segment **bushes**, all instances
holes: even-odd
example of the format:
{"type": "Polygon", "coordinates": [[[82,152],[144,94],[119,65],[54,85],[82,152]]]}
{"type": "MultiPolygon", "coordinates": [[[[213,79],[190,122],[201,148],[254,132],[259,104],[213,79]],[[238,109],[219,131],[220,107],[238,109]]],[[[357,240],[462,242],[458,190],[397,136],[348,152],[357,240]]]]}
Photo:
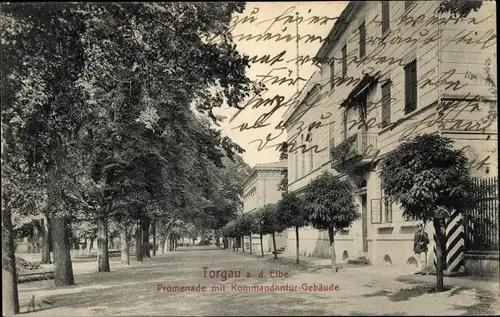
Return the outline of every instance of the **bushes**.
{"type": "Polygon", "coordinates": [[[30,262],[23,259],[19,257],[16,257],[15,261],[16,265],[16,270],[17,274],[19,274],[28,271],[33,271],[41,269],[41,267],[39,263],[34,262],[30,262]]]}

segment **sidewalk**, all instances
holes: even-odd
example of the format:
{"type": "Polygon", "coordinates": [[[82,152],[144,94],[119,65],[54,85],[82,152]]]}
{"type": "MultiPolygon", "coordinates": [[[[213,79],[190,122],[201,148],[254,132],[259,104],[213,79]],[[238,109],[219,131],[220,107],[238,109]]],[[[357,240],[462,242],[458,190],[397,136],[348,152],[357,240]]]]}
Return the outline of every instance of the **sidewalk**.
{"type": "MultiPolygon", "coordinates": [[[[371,280],[392,280],[412,284],[436,284],[436,275],[416,275],[410,270],[404,267],[396,266],[370,265],[357,265],[349,264],[344,261],[337,261],[337,269],[349,275],[358,276],[365,276],[371,280]]],[[[471,289],[476,289],[490,292],[499,295],[500,285],[499,281],[492,278],[488,278],[473,276],[466,276],[448,277],[444,276],[444,285],[454,286],[471,289]]],[[[331,260],[326,258],[306,257],[301,256],[299,259],[299,266],[316,270],[326,270],[331,269],[331,260]]],[[[277,259],[284,264],[295,265],[296,256],[287,254],[279,254],[277,259]]],[[[231,251],[266,260],[272,260],[275,256],[269,252],[264,252],[264,258],[260,254],[249,254],[246,250],[244,254],[240,251],[231,251]]]]}
{"type": "MultiPolygon", "coordinates": [[[[444,285],[458,286],[464,288],[473,288],[487,291],[499,294],[500,284],[498,280],[496,282],[493,278],[489,279],[483,277],[473,276],[445,277],[445,275],[444,280],[444,285]]],[[[414,283],[436,283],[436,275],[403,275],[397,278],[398,281],[414,283]]]]}

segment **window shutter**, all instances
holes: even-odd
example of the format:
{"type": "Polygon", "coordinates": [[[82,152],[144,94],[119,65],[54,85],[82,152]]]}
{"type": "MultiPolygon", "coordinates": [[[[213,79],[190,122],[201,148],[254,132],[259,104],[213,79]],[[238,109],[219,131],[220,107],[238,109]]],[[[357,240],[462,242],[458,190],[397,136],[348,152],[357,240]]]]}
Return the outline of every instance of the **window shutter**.
{"type": "Polygon", "coordinates": [[[342,47],[342,78],[345,79],[347,75],[347,45],[344,45],[343,49],[342,47]]]}
{"type": "Polygon", "coordinates": [[[314,150],[312,148],[312,140],[313,132],[311,128],[311,131],[309,133],[309,171],[312,171],[313,167],[313,155],[314,150]]]}
{"type": "Polygon", "coordinates": [[[392,223],[392,201],[389,196],[385,196],[383,199],[385,217],[384,221],[387,223],[392,223]]]}
{"type": "Polygon", "coordinates": [[[344,141],[347,137],[347,110],[346,108],[343,114],[342,121],[343,119],[343,127],[344,141]]]}
{"type": "Polygon", "coordinates": [[[386,31],[389,30],[390,24],[390,20],[389,16],[390,12],[389,5],[390,5],[389,1],[382,1],[382,34],[385,34],[386,31]]]}
{"type": "Polygon", "coordinates": [[[382,127],[384,127],[391,123],[391,82],[389,81],[383,85],[382,88],[382,127]]]}
{"type": "Polygon", "coordinates": [[[405,10],[409,9],[411,7],[415,1],[405,1],[405,10]]]}
{"type": "Polygon", "coordinates": [[[365,36],[366,38],[365,22],[363,21],[359,28],[359,54],[360,58],[364,57],[366,52],[366,45],[365,40],[366,42],[365,36]]]}
{"type": "Polygon", "coordinates": [[[416,61],[412,61],[412,62],[405,66],[404,70],[405,72],[405,114],[408,114],[416,109],[417,95],[417,80],[416,65],[416,61]]]}
{"type": "Polygon", "coordinates": [[[331,62],[330,67],[330,82],[331,88],[334,88],[335,86],[335,68],[334,63],[335,65],[335,59],[331,62]]]}
{"type": "Polygon", "coordinates": [[[333,149],[335,145],[334,136],[334,127],[335,122],[330,122],[329,125],[329,145],[330,155],[330,159],[332,159],[332,154],[331,154],[333,149]]]}

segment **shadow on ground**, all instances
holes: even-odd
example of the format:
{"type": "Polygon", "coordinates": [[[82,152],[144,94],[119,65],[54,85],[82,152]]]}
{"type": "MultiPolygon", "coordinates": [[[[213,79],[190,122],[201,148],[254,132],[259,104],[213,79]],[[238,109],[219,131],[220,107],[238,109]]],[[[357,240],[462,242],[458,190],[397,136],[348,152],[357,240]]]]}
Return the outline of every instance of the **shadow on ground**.
{"type": "Polygon", "coordinates": [[[472,306],[456,305],[452,305],[456,309],[465,310],[465,313],[462,314],[462,316],[469,316],[492,315],[500,315],[500,302],[498,296],[492,292],[484,291],[479,291],[479,294],[476,298],[480,301],[472,306]]]}
{"type": "MultiPolygon", "coordinates": [[[[394,302],[406,301],[414,297],[417,297],[425,294],[438,293],[436,286],[424,285],[416,285],[411,288],[402,288],[396,292],[392,292],[384,290],[378,291],[374,293],[368,294],[363,295],[363,297],[369,297],[386,296],[390,300],[394,302]]],[[[451,290],[451,287],[445,287],[444,292],[451,290]]],[[[449,296],[456,295],[454,294],[449,296]]]]}

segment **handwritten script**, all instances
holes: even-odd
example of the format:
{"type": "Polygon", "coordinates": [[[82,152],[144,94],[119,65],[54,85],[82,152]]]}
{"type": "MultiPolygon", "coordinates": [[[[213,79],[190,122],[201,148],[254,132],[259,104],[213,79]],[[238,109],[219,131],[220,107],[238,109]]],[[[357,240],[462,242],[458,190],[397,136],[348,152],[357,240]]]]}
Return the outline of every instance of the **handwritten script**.
{"type": "MultiPolygon", "coordinates": [[[[374,99],[364,102],[365,116],[357,118],[343,119],[345,108],[339,108],[349,92],[359,85],[366,76],[372,77],[380,86],[390,81],[396,70],[403,69],[409,61],[398,48],[406,47],[425,52],[437,46],[441,48],[457,45],[484,50],[490,49],[496,45],[496,33],[494,29],[486,30],[478,25],[486,25],[493,16],[477,17],[458,17],[428,14],[416,14],[411,10],[405,12],[392,22],[388,31],[381,35],[382,18],[378,13],[365,20],[366,35],[364,39],[365,53],[360,55],[360,41],[357,26],[351,27],[337,17],[313,14],[313,8],[298,14],[296,6],[291,6],[271,18],[258,7],[249,8],[245,13],[233,18],[231,28],[235,42],[259,42],[259,48],[265,49],[267,43],[286,43],[308,45],[316,51],[323,45],[341,43],[342,36],[336,38],[325,36],[335,23],[336,28],[345,28],[347,51],[341,57],[340,48],[334,48],[338,56],[330,57],[311,56],[306,54],[298,55],[296,50],[279,49],[276,53],[262,53],[248,57],[251,65],[269,66],[268,72],[257,75],[257,80],[268,88],[266,94],[251,96],[229,120],[233,130],[242,132],[254,130],[262,131],[266,128],[266,137],[253,140],[248,144],[256,146],[258,151],[270,148],[291,153],[298,151],[320,153],[329,149],[313,144],[307,145],[313,131],[333,124],[338,127],[343,127],[346,135],[350,130],[389,133],[397,128],[398,140],[402,141],[414,135],[424,128],[485,133],[496,121],[496,105],[488,111],[484,110],[484,96],[473,93],[475,87],[460,77],[461,73],[456,68],[439,71],[437,66],[418,69],[418,91],[422,92],[437,89],[442,94],[456,94],[463,97],[447,100],[435,100],[435,109],[411,120],[403,115],[390,123],[381,119],[380,109],[387,102],[396,107],[405,103],[404,91],[395,97],[374,99]],[[297,66],[309,67],[321,71],[322,75],[314,81],[298,76],[295,70],[297,66]],[[246,111],[264,111],[254,120],[233,125],[246,111]],[[311,93],[298,91],[290,95],[275,93],[278,88],[291,90],[298,85],[307,87],[311,93]],[[311,33],[296,32],[300,27],[309,30],[314,27],[321,29],[323,36],[311,33]],[[458,29],[450,35],[443,36],[442,27],[458,29]],[[244,33],[239,30],[258,30],[264,30],[259,33],[244,33]],[[294,114],[285,119],[282,115],[286,109],[294,114]],[[287,133],[287,141],[282,141],[287,133]]],[[[477,162],[473,161],[471,165],[479,168],[487,163],[488,157],[477,162]]],[[[209,41],[216,41],[218,37],[211,37],[209,41]]],[[[427,106],[418,104],[417,108],[427,106]]],[[[375,151],[374,158],[379,154],[375,151]]]]}

